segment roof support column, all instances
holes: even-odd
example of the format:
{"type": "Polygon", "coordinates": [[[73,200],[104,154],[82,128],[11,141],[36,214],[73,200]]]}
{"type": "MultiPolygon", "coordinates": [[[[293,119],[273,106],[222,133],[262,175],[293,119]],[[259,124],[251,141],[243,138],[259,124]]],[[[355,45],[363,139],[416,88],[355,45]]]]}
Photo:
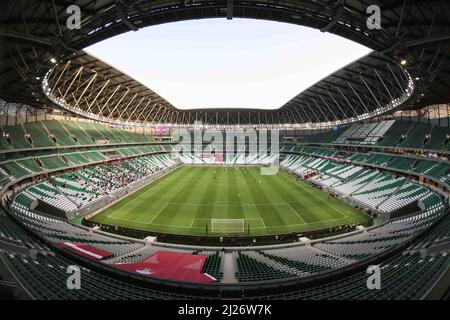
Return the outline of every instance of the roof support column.
{"type": "Polygon", "coordinates": [[[232,20],[233,18],[234,4],[234,0],[227,0],[227,20],[232,20]]]}

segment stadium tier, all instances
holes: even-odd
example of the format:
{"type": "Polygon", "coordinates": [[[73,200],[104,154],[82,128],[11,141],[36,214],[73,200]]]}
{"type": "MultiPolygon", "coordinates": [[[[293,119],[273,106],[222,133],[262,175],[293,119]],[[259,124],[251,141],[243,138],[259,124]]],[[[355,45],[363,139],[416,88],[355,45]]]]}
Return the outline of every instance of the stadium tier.
{"type": "MultiPolygon", "coordinates": [[[[22,125],[18,125],[14,126],[3,126],[2,130],[3,130],[4,137],[9,143],[11,147],[16,149],[31,148],[32,146],[30,142],[26,137],[26,134],[22,125]]],[[[6,149],[10,149],[9,147],[6,149]]]]}
{"type": "MultiPolygon", "coordinates": [[[[100,0],[80,1],[4,0],[2,6],[0,76],[0,300],[193,300],[178,304],[146,304],[146,313],[192,318],[280,316],[276,300],[321,299],[371,300],[450,300],[450,1],[315,1],[255,0],[139,1],[100,0]],[[218,308],[207,300],[231,300],[218,308]],[[314,52],[302,56],[294,52],[300,48],[314,52]]],[[[93,304],[103,317],[120,309],[117,304],[110,308],[93,304]]],[[[353,308],[328,308],[333,313],[355,313],[353,308]]],[[[305,313],[302,305],[294,304],[294,314],[305,313]]],[[[314,313],[329,310],[315,308],[314,313]]]]}
{"type": "Polygon", "coordinates": [[[62,123],[57,120],[49,120],[43,122],[43,126],[45,126],[50,134],[53,136],[59,146],[65,146],[76,145],[77,141],[73,139],[71,135],[68,130],[64,127],[62,123]]]}
{"type": "MultiPolygon", "coordinates": [[[[197,295],[192,292],[188,293],[144,287],[111,277],[97,271],[87,268],[83,268],[87,278],[80,290],[65,290],[65,283],[59,279],[65,279],[67,267],[75,262],[72,257],[66,257],[59,254],[46,254],[47,250],[43,244],[23,233],[7,215],[0,213],[0,224],[8,226],[8,230],[15,238],[20,237],[24,243],[42,251],[35,257],[4,252],[0,254],[1,260],[14,271],[21,283],[29,289],[30,296],[39,299],[196,299],[201,298],[208,299],[219,297],[218,292],[213,292],[207,295],[197,295]]],[[[385,272],[385,282],[391,284],[384,290],[368,290],[366,284],[367,272],[363,270],[326,284],[316,285],[301,290],[288,290],[283,293],[268,295],[263,295],[250,291],[245,295],[246,298],[285,299],[352,299],[420,299],[428,292],[430,288],[446,269],[448,265],[448,254],[436,254],[422,255],[411,251],[404,254],[398,254],[384,261],[380,266],[385,272]]],[[[428,235],[413,242],[412,246],[420,247],[424,245],[431,246],[444,236],[448,237],[448,229],[435,229],[428,235]]],[[[216,257],[221,253],[217,253],[208,257],[216,257]]],[[[334,265],[339,264],[330,259],[334,265]]],[[[296,255],[290,255],[290,260],[296,255]]],[[[331,263],[324,258],[318,258],[331,263]]],[[[272,252],[267,252],[270,257],[272,252]]],[[[268,270],[268,266],[263,269],[268,270]]]]}
{"type": "MultiPolygon", "coordinates": [[[[299,142],[303,144],[315,144],[362,145],[374,147],[395,147],[446,152],[450,149],[450,129],[424,123],[418,123],[395,120],[388,120],[379,122],[363,124],[355,124],[349,127],[344,127],[338,130],[300,136],[299,142]]],[[[11,150],[16,149],[64,146],[94,145],[98,142],[113,144],[146,143],[151,142],[153,138],[148,135],[107,127],[93,123],[79,121],[79,122],[64,120],[47,120],[27,123],[23,125],[9,126],[2,126],[3,135],[0,141],[0,150],[11,150]]],[[[286,148],[295,148],[294,144],[283,146],[286,148]]]]}
{"type": "Polygon", "coordinates": [[[0,140],[0,150],[7,150],[37,148],[53,148],[57,146],[70,146],[93,145],[97,143],[108,144],[119,144],[142,143],[151,142],[153,137],[135,132],[130,132],[115,128],[108,128],[103,125],[80,121],[62,120],[47,120],[43,121],[35,121],[13,126],[2,126],[2,136],[0,140]]]}
{"type": "MultiPolygon", "coordinates": [[[[389,130],[394,124],[394,121],[390,120],[391,121],[382,121],[378,123],[364,124],[357,124],[353,125],[349,128],[336,139],[336,142],[345,144],[346,143],[353,144],[351,143],[361,144],[372,145],[377,143],[380,139],[382,139],[389,130]]],[[[323,142],[322,140],[317,142],[323,142]]]]}
{"type": "Polygon", "coordinates": [[[33,147],[51,147],[56,145],[55,141],[52,140],[47,128],[40,122],[38,121],[34,121],[32,122],[26,123],[23,125],[25,129],[31,140],[33,147]]]}
{"type": "Polygon", "coordinates": [[[419,123],[397,120],[387,120],[385,121],[361,124],[355,124],[349,127],[344,127],[337,130],[326,133],[314,134],[305,136],[298,141],[302,143],[316,143],[346,145],[358,145],[376,147],[397,147],[409,149],[431,150],[445,152],[449,150],[450,134],[450,129],[426,123],[419,123]]]}
{"type": "MultiPolygon", "coordinates": [[[[150,181],[170,173],[179,166],[211,166],[224,165],[233,168],[244,166],[268,166],[276,160],[277,155],[255,154],[239,154],[224,157],[199,155],[193,147],[189,153],[171,153],[174,149],[170,146],[149,145],[116,147],[97,151],[78,151],[2,162],[0,168],[2,183],[51,170],[56,171],[51,177],[25,187],[14,195],[9,205],[9,213],[0,213],[0,224],[6,226],[0,236],[13,242],[20,248],[21,254],[2,252],[1,259],[24,284],[36,281],[22,272],[26,270],[53,284],[60,275],[49,272],[43,265],[65,266],[78,257],[95,261],[119,274],[110,281],[127,290],[110,291],[106,297],[128,298],[135,297],[156,298],[160,297],[185,298],[208,297],[210,292],[173,293],[166,289],[154,290],[126,283],[120,274],[125,268],[129,273],[157,260],[163,270],[168,270],[171,259],[179,261],[198,259],[202,262],[198,271],[180,278],[162,272],[160,277],[180,281],[208,284],[245,284],[250,286],[246,297],[262,297],[250,289],[254,283],[284,281],[307,281],[319,275],[329,279],[327,285],[317,285],[305,290],[285,292],[283,298],[332,296],[329,288],[336,288],[336,296],[346,297],[341,291],[345,280],[361,277],[361,273],[336,279],[334,274],[388,254],[395,255],[384,262],[386,270],[393,263],[405,265],[418,264],[434,268],[434,272],[416,279],[421,286],[429,286],[429,278],[432,274],[436,279],[446,270],[447,252],[420,256],[414,250],[425,245],[432,247],[434,242],[439,242],[446,231],[440,224],[441,219],[448,220],[445,200],[433,189],[379,168],[387,168],[430,176],[436,178],[450,170],[448,162],[374,152],[366,154],[346,152],[344,158],[337,159],[338,151],[328,147],[315,147],[292,144],[280,146],[284,154],[280,163],[283,170],[324,188],[349,203],[382,214],[393,214],[382,224],[353,230],[350,234],[343,233],[334,237],[271,247],[263,246],[252,248],[230,248],[225,251],[219,248],[164,244],[142,241],[105,232],[109,227],[100,230],[71,223],[69,219],[100,211],[108,203],[115,203],[128,193],[128,187],[145,185],[150,181]],[[38,250],[38,254],[24,253],[32,249],[38,250]],[[72,168],[71,172],[57,172],[66,168],[72,168]],[[27,235],[23,227],[31,231],[33,235],[27,235]]],[[[95,297],[94,287],[99,280],[112,277],[90,270],[94,282],[73,296],[79,298],[95,297]]],[[[62,298],[56,287],[45,285],[45,290],[29,290],[28,294],[34,298],[62,298]]],[[[357,286],[354,297],[384,298],[394,294],[396,287],[375,295],[357,286]]],[[[238,230],[228,223],[210,231],[246,232],[248,227],[244,219],[242,230],[238,230]]],[[[94,138],[100,138],[101,129],[93,126],[86,131],[94,138]]],[[[406,297],[424,297],[426,290],[403,293],[406,297]]],[[[409,282],[410,277],[400,277],[399,281],[409,282]]],[[[396,277],[393,269],[388,276],[396,277]]],[[[217,169],[213,169],[215,177],[217,181],[217,169]]]]}
{"type": "MultiPolygon", "coordinates": [[[[54,247],[65,248],[90,259],[97,260],[112,268],[127,264],[139,264],[157,255],[162,256],[170,254],[193,256],[207,256],[201,271],[217,282],[230,283],[235,282],[244,283],[305,278],[317,274],[323,274],[345,268],[413,239],[406,252],[397,254],[382,264],[387,268],[393,263],[404,266],[405,270],[410,265],[423,265],[424,270],[434,270],[415,279],[415,286],[427,286],[418,291],[412,290],[402,294],[406,297],[422,297],[427,291],[430,275],[436,279],[444,271],[449,256],[440,253],[425,255],[419,255],[412,249],[426,245],[430,247],[443,240],[442,235],[448,236],[448,230],[442,227],[436,227],[429,230],[445,213],[445,207],[441,199],[436,193],[427,191],[420,199],[424,206],[421,213],[390,221],[382,225],[359,231],[351,235],[344,235],[334,240],[317,241],[308,245],[299,243],[277,248],[263,247],[252,249],[230,249],[226,252],[219,249],[198,250],[184,246],[161,245],[128,239],[127,240],[71,224],[66,220],[41,214],[33,210],[36,199],[43,200],[51,204],[55,198],[64,195],[70,197],[78,193],[82,196],[100,194],[100,189],[95,188],[101,184],[92,186],[75,174],[58,176],[53,181],[53,186],[48,183],[40,184],[29,187],[17,195],[11,205],[11,212],[18,221],[54,247]],[[223,265],[229,254],[232,258],[232,265],[223,265]],[[423,230],[428,230],[427,236],[416,238],[423,230]],[[57,191],[62,186],[63,191],[57,191]]],[[[65,293],[58,291],[58,273],[50,272],[45,266],[51,265],[55,271],[64,273],[73,256],[66,257],[26,235],[24,230],[15,227],[15,221],[2,212],[0,216],[0,223],[8,226],[3,236],[17,241],[25,250],[38,249],[37,256],[9,253],[2,253],[2,261],[8,265],[24,283],[32,284],[38,274],[40,279],[41,290],[30,289],[29,295],[34,298],[61,298],[65,293]]],[[[111,278],[89,269],[93,278],[91,282],[76,293],[77,298],[95,297],[93,287],[100,285],[99,281],[107,279],[113,286],[120,285],[121,290],[111,290],[103,297],[132,298],[139,290],[139,296],[149,298],[167,297],[178,298],[195,298],[200,296],[193,294],[172,293],[161,290],[156,291],[111,278]]],[[[331,294],[330,287],[336,296],[347,297],[343,290],[346,277],[338,280],[331,280],[327,285],[317,285],[304,290],[283,293],[285,297],[295,297],[299,296],[313,298],[331,294]]],[[[355,295],[360,298],[368,296],[375,298],[389,297],[397,293],[398,286],[390,288],[375,295],[369,290],[358,286],[355,295]]],[[[145,158],[138,158],[142,163],[161,162],[152,155],[145,158]]],[[[410,283],[410,277],[397,276],[396,281],[400,284],[410,283]]],[[[145,170],[157,170],[157,167],[144,165],[145,170]]],[[[248,294],[254,298],[259,296],[250,290],[248,294]]],[[[110,189],[105,187],[101,191],[105,195],[110,189]]],[[[356,273],[349,278],[359,277],[363,273],[356,273]]],[[[133,166],[137,172],[142,170],[133,166]]],[[[60,205],[61,201],[52,203],[60,205]]],[[[393,269],[392,277],[396,277],[393,269]]],[[[117,169],[109,171],[116,173],[117,169]]],[[[448,215],[443,219],[448,220],[448,215]]]]}

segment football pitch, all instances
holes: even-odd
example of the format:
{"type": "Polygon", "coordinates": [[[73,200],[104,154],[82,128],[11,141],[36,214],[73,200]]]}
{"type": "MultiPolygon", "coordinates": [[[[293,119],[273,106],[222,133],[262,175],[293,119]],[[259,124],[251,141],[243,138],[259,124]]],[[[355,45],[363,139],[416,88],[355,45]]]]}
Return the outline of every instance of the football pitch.
{"type": "Polygon", "coordinates": [[[257,236],[312,231],[347,224],[367,224],[369,217],[356,209],[301,181],[297,181],[286,172],[281,170],[275,176],[261,176],[259,167],[196,167],[182,166],[94,216],[91,220],[100,223],[160,233],[207,236],[257,236]]]}

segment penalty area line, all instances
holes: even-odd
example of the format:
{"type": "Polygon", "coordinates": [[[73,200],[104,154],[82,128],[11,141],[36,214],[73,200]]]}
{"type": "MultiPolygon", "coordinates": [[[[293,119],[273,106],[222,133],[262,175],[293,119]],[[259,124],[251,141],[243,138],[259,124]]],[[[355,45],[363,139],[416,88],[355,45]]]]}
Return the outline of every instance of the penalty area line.
{"type": "Polygon", "coordinates": [[[317,199],[325,204],[329,207],[340,213],[344,218],[346,218],[350,215],[348,213],[347,217],[342,211],[338,209],[334,206],[322,199],[310,191],[300,183],[292,181],[292,179],[288,179],[291,183],[299,187],[303,190],[305,191],[316,198],[317,199]]]}
{"type": "Polygon", "coordinates": [[[302,222],[303,220],[303,225],[308,224],[295,209],[288,203],[285,204],[294,212],[294,213],[302,222]]]}
{"type": "Polygon", "coordinates": [[[167,204],[161,208],[154,217],[150,220],[148,224],[152,224],[154,220],[158,217],[161,212],[165,210],[169,203],[165,203],[167,204]]]}

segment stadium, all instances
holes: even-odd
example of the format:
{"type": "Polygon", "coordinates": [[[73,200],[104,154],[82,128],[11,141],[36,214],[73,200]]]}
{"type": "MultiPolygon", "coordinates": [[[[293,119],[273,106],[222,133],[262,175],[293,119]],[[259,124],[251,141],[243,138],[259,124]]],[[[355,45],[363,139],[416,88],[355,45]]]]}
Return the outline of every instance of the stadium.
{"type": "MultiPolygon", "coordinates": [[[[1,2],[0,27],[0,298],[23,300],[142,300],[153,299],[176,300],[296,300],[301,299],[324,300],[447,300],[450,292],[450,213],[450,2],[443,0],[412,1],[206,0],[184,1],[115,0],[9,0],[1,2]],[[250,20],[256,27],[268,22],[326,34],[367,48],[369,53],[347,63],[301,91],[292,80],[296,95],[283,105],[226,107],[217,96],[217,107],[183,106],[166,97],[171,94],[149,86],[86,49],[120,36],[122,40],[162,26],[177,26],[182,23],[222,21],[230,24],[241,19],[250,20]]],[[[224,97],[238,94],[223,86],[224,97]]],[[[232,60],[234,48],[222,47],[232,60]]],[[[326,61],[316,61],[316,73],[326,61]]],[[[267,59],[260,69],[271,69],[267,59]]],[[[180,77],[181,87],[191,81],[180,77]]],[[[134,59],[118,54],[121,61],[134,59]]],[[[203,88],[203,96],[215,96],[203,88]]],[[[261,97],[272,92],[259,90],[261,97]]],[[[186,66],[190,59],[179,59],[186,66]]]]}

